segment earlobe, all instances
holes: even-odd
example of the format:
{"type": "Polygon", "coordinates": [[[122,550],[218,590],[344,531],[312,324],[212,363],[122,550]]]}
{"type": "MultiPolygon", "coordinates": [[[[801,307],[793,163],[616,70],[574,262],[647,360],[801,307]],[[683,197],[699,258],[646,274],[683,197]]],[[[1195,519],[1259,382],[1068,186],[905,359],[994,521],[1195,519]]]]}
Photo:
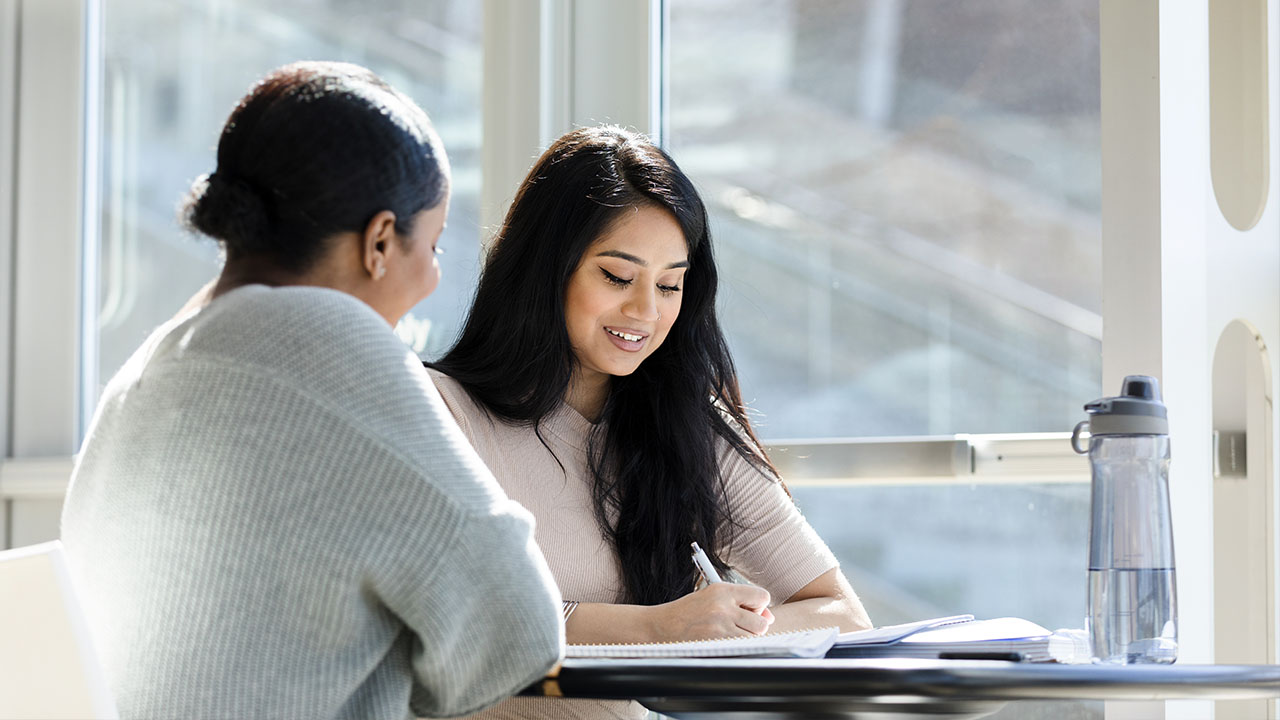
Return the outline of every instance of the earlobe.
{"type": "Polygon", "coordinates": [[[396,215],[387,209],[375,215],[366,226],[362,238],[362,264],[365,270],[374,280],[378,280],[385,276],[388,259],[387,250],[394,245],[396,215]]]}

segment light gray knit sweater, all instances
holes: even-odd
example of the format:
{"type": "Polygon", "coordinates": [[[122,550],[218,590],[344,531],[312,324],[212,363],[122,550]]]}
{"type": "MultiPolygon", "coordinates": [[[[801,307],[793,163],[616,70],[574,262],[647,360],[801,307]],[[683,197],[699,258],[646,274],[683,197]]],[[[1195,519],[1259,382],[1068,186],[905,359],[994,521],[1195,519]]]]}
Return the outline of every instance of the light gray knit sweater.
{"type": "Polygon", "coordinates": [[[461,434],[420,363],[370,308],[349,295],[325,289],[247,287],[225,294],[199,312],[160,327],[107,386],[72,479],[62,519],[62,537],[109,681],[124,718],[404,718],[410,715],[460,715],[485,707],[541,677],[563,652],[558,591],[535,544],[531,515],[506,497],[461,434]]]}

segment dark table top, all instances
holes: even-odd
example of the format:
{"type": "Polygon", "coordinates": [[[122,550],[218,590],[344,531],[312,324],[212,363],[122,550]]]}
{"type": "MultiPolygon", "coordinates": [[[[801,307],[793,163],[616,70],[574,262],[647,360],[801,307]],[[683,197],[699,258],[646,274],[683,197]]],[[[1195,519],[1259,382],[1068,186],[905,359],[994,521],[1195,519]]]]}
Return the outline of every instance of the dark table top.
{"type": "Polygon", "coordinates": [[[653,710],[679,718],[733,717],[754,719],[795,717],[824,718],[924,717],[979,718],[994,712],[1011,700],[1101,700],[1238,699],[1280,697],[1280,665],[1139,665],[1121,666],[1036,664],[999,661],[878,659],[661,659],[634,660],[566,659],[557,677],[549,678],[527,689],[524,694],[612,699],[636,699],[653,710]]]}

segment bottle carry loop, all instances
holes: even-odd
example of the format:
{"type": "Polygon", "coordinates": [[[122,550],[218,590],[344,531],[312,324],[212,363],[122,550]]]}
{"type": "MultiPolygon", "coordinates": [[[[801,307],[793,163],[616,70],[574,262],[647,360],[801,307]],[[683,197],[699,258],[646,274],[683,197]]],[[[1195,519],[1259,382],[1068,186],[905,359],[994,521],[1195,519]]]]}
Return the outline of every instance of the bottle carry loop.
{"type": "Polygon", "coordinates": [[[1087,454],[1089,450],[1088,447],[1081,448],[1079,444],[1079,440],[1083,427],[1087,433],[1090,425],[1089,420],[1085,420],[1079,422],[1075,427],[1072,433],[1071,440],[1071,448],[1078,454],[1087,454]]]}

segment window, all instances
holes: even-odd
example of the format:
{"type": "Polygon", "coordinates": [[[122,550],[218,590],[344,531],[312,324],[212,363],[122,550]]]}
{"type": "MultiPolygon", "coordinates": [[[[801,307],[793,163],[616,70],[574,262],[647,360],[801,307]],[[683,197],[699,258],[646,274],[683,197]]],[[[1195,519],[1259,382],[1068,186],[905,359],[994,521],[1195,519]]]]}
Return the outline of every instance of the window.
{"type": "Polygon", "coordinates": [[[669,3],[668,146],[705,195],[727,280],[724,314],[747,393],[763,413],[763,431],[772,436],[807,437],[1058,431],[1072,427],[1083,403],[1099,395],[1101,374],[1100,167],[1097,2],[1081,0],[1044,5],[998,0],[946,3],[911,0],[865,0],[857,2],[779,2],[775,0],[692,0],[669,3]]]}
{"type": "Polygon", "coordinates": [[[449,153],[453,170],[451,213],[442,246],[449,251],[441,259],[444,278],[438,290],[401,323],[402,334],[422,353],[445,346],[460,322],[475,283],[480,235],[477,206],[480,180],[481,4],[463,0],[423,3],[406,0],[292,0],[267,4],[238,0],[210,3],[193,1],[115,0],[104,7],[103,170],[100,269],[101,300],[97,325],[99,384],[104,384],[148,334],[175,311],[221,267],[215,243],[186,235],[177,224],[176,209],[195,177],[214,169],[217,137],[229,112],[256,79],[272,68],[299,59],[343,60],[365,65],[417,101],[430,114],[449,153]]]}
{"type": "MultiPolygon", "coordinates": [[[[1098,4],[1091,0],[1030,4],[1005,0],[940,3],[923,0],[800,1],[754,0],[684,0],[666,3],[666,144],[707,200],[725,282],[721,308],[747,397],[759,414],[759,433],[774,439],[1064,431],[1075,425],[1083,403],[1101,395],[1101,253],[1098,4]]],[[[795,499],[834,550],[879,624],[959,612],[1023,615],[1053,628],[1083,625],[1088,485],[1044,482],[1030,477],[1016,483],[808,485],[793,481],[795,499]]]]}

